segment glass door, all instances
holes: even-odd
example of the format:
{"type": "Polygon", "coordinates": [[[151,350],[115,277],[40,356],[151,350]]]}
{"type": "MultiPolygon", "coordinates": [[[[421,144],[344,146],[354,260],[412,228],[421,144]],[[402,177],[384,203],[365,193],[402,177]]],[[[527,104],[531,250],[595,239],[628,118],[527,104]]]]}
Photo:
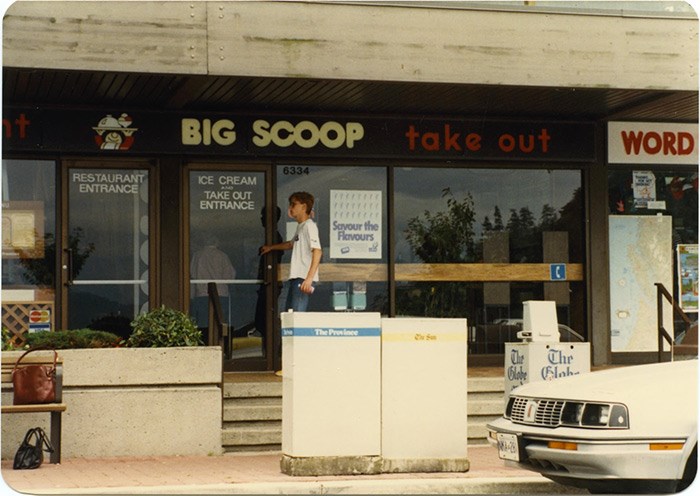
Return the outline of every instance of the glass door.
{"type": "Polygon", "coordinates": [[[273,330],[273,316],[276,311],[276,285],[271,284],[277,269],[271,256],[259,257],[259,248],[273,237],[275,219],[267,207],[270,167],[238,166],[226,166],[219,164],[192,164],[187,168],[188,204],[186,247],[188,279],[187,289],[191,315],[204,335],[205,343],[209,340],[208,332],[209,322],[207,283],[216,283],[223,320],[229,327],[229,337],[225,347],[225,370],[271,370],[276,363],[277,344],[272,342],[273,330]]]}
{"type": "Polygon", "coordinates": [[[148,310],[151,278],[149,270],[152,254],[150,183],[151,170],[148,164],[120,164],[116,168],[114,163],[76,163],[64,164],[62,171],[65,188],[63,203],[61,274],[64,309],[62,317],[64,329],[76,329],[88,327],[112,332],[126,338],[131,333],[130,323],[140,312],[148,310]]]}

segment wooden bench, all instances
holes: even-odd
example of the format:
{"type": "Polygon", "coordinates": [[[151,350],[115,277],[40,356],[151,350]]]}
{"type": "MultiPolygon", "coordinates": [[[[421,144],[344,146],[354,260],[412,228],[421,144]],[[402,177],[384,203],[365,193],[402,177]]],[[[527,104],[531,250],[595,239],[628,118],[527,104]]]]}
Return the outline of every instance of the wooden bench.
{"type": "MultiPolygon", "coordinates": [[[[66,410],[66,405],[62,400],[62,381],[63,377],[62,360],[59,356],[56,362],[56,402],[44,404],[12,405],[3,403],[1,408],[2,414],[50,412],[50,432],[49,437],[54,450],[50,455],[50,463],[61,463],[61,450],[62,412],[66,410]]],[[[2,392],[12,391],[12,371],[16,361],[16,357],[9,357],[2,353],[2,392]]],[[[29,365],[53,365],[53,351],[50,355],[45,352],[37,352],[28,355],[22,359],[20,366],[29,365]]]]}

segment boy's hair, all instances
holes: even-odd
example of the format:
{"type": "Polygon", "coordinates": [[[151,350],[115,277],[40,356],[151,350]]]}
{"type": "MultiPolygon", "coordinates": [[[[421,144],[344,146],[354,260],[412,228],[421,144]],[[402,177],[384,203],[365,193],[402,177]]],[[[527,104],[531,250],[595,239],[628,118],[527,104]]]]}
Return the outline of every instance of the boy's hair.
{"type": "Polygon", "coordinates": [[[295,192],[290,195],[289,200],[290,205],[294,201],[298,202],[306,205],[306,213],[310,215],[313,208],[314,202],[314,196],[307,192],[295,192]]]}

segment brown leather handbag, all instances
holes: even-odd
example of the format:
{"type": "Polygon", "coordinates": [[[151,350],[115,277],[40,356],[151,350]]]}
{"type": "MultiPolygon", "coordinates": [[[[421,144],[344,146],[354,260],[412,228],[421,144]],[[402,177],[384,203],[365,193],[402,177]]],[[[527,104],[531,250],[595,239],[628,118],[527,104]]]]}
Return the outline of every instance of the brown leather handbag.
{"type": "Polygon", "coordinates": [[[56,350],[52,350],[54,354],[54,360],[53,365],[26,365],[20,366],[21,360],[28,354],[38,349],[32,349],[22,354],[16,362],[12,372],[12,377],[14,397],[12,402],[16,405],[53,403],[56,399],[55,393],[56,383],[56,368],[57,354],[56,350]]]}

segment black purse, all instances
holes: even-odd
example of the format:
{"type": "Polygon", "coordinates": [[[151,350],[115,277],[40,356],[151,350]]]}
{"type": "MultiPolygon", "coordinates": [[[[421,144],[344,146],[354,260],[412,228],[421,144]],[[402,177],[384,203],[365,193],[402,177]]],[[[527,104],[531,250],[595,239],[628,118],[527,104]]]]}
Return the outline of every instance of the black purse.
{"type": "Polygon", "coordinates": [[[14,458],[13,469],[35,469],[41,466],[43,462],[43,452],[53,453],[54,450],[42,428],[37,427],[29,430],[26,434],[24,439],[17,451],[14,458]]]}

